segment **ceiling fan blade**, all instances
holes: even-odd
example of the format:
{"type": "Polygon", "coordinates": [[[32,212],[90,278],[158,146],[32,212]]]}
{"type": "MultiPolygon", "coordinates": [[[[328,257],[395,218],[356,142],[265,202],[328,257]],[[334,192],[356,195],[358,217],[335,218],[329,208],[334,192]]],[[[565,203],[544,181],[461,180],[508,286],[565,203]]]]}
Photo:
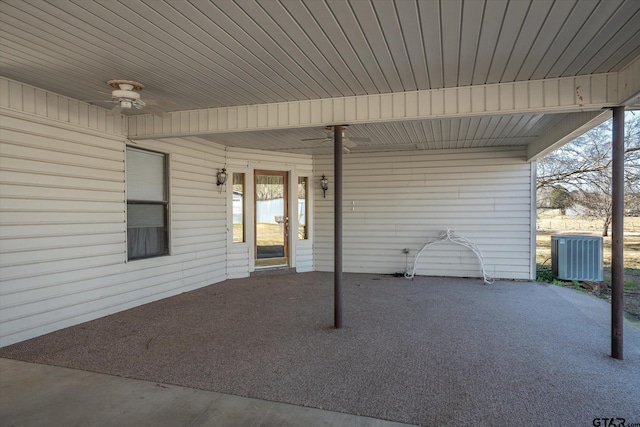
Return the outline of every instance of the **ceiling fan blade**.
{"type": "Polygon", "coordinates": [[[117,105],[110,110],[112,115],[116,116],[121,114],[122,109],[119,103],[117,105]]]}
{"type": "Polygon", "coordinates": [[[148,105],[153,105],[163,107],[174,107],[177,105],[172,101],[161,99],[146,99],[145,97],[144,102],[148,105]]]}
{"type": "Polygon", "coordinates": [[[343,147],[348,148],[353,148],[357,146],[359,144],[357,144],[353,141],[346,139],[348,140],[343,140],[343,147]]]}
{"type": "Polygon", "coordinates": [[[159,108],[152,105],[147,104],[142,110],[146,112],[150,113],[161,118],[165,118],[169,117],[169,114],[163,110],[159,108]]]}
{"type": "MultiPolygon", "coordinates": [[[[343,145],[343,147],[352,148],[358,146],[358,144],[353,141],[351,141],[348,139],[343,139],[342,143],[343,145]]],[[[333,142],[333,140],[325,140],[321,142],[323,142],[325,146],[331,146],[333,142]]]]}
{"type": "Polygon", "coordinates": [[[329,141],[329,139],[325,137],[321,138],[316,138],[302,139],[299,141],[329,141]]]}
{"type": "Polygon", "coordinates": [[[347,140],[349,140],[357,142],[370,142],[370,138],[366,137],[346,137],[347,140]]]}

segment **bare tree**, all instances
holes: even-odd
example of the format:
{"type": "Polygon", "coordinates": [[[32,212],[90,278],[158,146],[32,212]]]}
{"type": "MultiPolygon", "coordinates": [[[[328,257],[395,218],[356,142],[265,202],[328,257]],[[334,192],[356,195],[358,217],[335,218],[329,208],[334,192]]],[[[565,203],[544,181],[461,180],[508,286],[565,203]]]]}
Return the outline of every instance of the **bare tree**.
{"type": "MultiPolygon", "coordinates": [[[[611,129],[612,123],[610,119],[538,161],[537,172],[537,189],[540,191],[561,185],[572,193],[572,202],[583,207],[589,216],[603,219],[603,236],[607,236],[611,220],[611,129]]],[[[633,211],[632,205],[640,191],[640,115],[636,112],[626,112],[625,117],[625,201],[627,213],[633,211]]]]}

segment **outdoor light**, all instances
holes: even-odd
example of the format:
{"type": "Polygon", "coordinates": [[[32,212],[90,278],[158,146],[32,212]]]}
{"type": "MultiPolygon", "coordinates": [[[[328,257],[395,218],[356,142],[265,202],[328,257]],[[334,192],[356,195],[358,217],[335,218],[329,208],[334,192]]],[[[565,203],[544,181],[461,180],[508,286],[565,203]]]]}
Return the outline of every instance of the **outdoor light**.
{"type": "Polygon", "coordinates": [[[126,99],[122,99],[118,102],[120,103],[120,108],[124,110],[129,109],[131,109],[133,106],[133,102],[130,100],[126,99]]]}
{"type": "Polygon", "coordinates": [[[323,191],[323,197],[326,198],[326,192],[328,188],[328,181],[324,174],[323,174],[320,180],[320,184],[323,191]]]}
{"type": "Polygon", "coordinates": [[[222,170],[217,173],[217,186],[219,186],[225,184],[227,177],[226,168],[222,168],[222,170]]]}

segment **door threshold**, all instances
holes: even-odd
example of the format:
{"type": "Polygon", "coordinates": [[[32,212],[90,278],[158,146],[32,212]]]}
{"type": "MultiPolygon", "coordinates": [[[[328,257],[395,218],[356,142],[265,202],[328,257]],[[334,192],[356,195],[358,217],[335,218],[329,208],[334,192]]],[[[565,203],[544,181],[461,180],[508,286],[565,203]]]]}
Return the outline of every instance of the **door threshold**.
{"type": "Polygon", "coordinates": [[[276,266],[256,267],[254,271],[250,273],[250,277],[266,275],[276,275],[287,274],[296,272],[295,268],[290,267],[286,265],[282,266],[276,266]]]}
{"type": "Polygon", "coordinates": [[[289,259],[286,257],[275,257],[271,258],[261,258],[255,260],[255,268],[265,268],[278,267],[280,268],[289,266],[289,259]]]}
{"type": "Polygon", "coordinates": [[[280,264],[282,265],[262,265],[264,266],[255,265],[255,270],[269,270],[274,269],[272,270],[281,269],[286,269],[290,268],[289,265],[285,264],[280,264]]]}

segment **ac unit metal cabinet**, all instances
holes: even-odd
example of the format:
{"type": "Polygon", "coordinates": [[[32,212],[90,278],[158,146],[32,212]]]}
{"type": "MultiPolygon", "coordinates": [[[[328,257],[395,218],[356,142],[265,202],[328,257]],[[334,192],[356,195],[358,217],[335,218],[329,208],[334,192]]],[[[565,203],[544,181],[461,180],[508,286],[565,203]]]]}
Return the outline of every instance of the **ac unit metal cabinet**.
{"type": "Polygon", "coordinates": [[[560,235],[552,236],[551,248],[552,262],[552,268],[554,276],[562,280],[576,280],[603,281],[603,241],[601,236],[560,235]]]}

